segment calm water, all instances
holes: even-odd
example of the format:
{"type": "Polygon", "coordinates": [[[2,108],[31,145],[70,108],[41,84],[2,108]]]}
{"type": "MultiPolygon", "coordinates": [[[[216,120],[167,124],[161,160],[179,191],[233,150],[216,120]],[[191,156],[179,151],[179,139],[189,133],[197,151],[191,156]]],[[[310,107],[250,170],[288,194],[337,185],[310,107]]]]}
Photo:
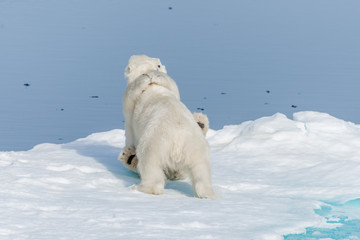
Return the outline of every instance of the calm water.
{"type": "Polygon", "coordinates": [[[169,74],[177,81],[183,102],[193,111],[202,111],[208,114],[212,128],[219,129],[228,124],[235,124],[280,112],[291,117],[293,112],[307,110],[326,112],[344,120],[360,123],[359,101],[360,63],[359,1],[253,1],[122,1],[60,1],[51,0],[47,1],[0,1],[0,150],[25,150],[44,142],[62,143],[86,136],[91,133],[123,127],[121,97],[125,87],[123,71],[130,55],[141,53],[160,58],[167,67],[169,74]]]}

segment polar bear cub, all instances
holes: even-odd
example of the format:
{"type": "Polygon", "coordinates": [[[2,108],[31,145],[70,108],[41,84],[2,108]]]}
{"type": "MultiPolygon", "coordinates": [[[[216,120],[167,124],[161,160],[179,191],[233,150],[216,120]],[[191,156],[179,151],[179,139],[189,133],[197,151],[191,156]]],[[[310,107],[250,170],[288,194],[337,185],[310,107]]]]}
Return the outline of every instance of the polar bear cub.
{"type": "Polygon", "coordinates": [[[178,88],[174,80],[168,76],[165,67],[158,58],[151,58],[145,55],[135,55],[130,58],[124,74],[128,80],[126,90],[123,97],[123,112],[125,119],[126,148],[135,148],[138,161],[137,168],[141,178],[141,183],[135,188],[143,192],[153,194],[162,194],[167,176],[179,173],[190,176],[195,194],[198,198],[216,198],[211,185],[211,176],[209,146],[202,132],[192,114],[180,100],[178,88]]]}

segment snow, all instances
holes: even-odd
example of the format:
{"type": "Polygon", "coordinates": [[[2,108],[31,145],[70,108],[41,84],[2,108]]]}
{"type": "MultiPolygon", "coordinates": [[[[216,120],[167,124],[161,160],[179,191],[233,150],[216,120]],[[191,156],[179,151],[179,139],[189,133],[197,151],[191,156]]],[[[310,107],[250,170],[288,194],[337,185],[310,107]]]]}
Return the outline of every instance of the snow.
{"type": "MultiPolygon", "coordinates": [[[[295,113],[292,120],[280,113],[235,125],[227,126],[219,130],[210,129],[207,137],[211,148],[211,158],[213,173],[213,185],[219,197],[215,200],[196,199],[189,181],[168,181],[164,194],[159,196],[148,195],[132,190],[131,186],[140,182],[138,176],[127,169],[115,158],[125,143],[124,130],[118,129],[93,134],[66,144],[41,144],[28,151],[16,152],[0,152],[1,179],[2,185],[0,192],[0,239],[192,239],[283,239],[284,235],[305,232],[306,227],[328,228],[333,229],[342,225],[335,213],[347,210],[349,220],[360,219],[358,204],[360,181],[358,174],[360,170],[360,125],[341,120],[324,113],[306,111],[295,113]],[[334,209],[334,215],[317,213],[323,208],[334,209]]],[[[355,238],[359,232],[352,232],[355,238]]]]}

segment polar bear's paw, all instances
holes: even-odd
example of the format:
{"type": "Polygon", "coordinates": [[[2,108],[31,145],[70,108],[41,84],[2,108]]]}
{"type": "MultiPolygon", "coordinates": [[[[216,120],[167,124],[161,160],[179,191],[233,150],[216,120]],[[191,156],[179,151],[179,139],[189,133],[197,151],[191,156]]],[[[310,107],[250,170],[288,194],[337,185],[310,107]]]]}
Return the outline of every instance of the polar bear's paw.
{"type": "Polygon", "coordinates": [[[202,131],[204,135],[205,137],[206,135],[206,134],[209,128],[209,122],[208,118],[205,114],[201,113],[196,113],[198,112],[194,113],[193,112],[193,117],[198,124],[202,131]]]}
{"type": "Polygon", "coordinates": [[[134,186],[133,187],[132,189],[136,189],[136,190],[144,193],[156,195],[160,195],[163,194],[164,190],[164,186],[163,184],[159,184],[148,186],[146,186],[142,184],[134,186]]]}
{"type": "Polygon", "coordinates": [[[138,160],[136,156],[135,147],[124,147],[120,153],[118,157],[118,161],[119,159],[123,164],[126,167],[130,170],[136,173],[138,172],[137,169],[138,160]]]}
{"type": "Polygon", "coordinates": [[[215,199],[216,197],[216,195],[211,186],[212,185],[201,184],[197,183],[195,186],[195,193],[196,197],[200,198],[211,199],[215,199]]]}

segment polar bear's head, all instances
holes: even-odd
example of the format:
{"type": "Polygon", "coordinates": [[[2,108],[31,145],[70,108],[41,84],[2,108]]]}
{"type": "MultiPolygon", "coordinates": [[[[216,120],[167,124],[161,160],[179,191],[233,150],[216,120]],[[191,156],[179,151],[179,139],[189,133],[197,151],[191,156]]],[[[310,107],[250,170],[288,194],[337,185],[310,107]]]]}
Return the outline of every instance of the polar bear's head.
{"type": "Polygon", "coordinates": [[[165,73],[167,73],[166,70],[165,66],[161,64],[160,59],[156,58],[151,58],[145,55],[132,55],[129,60],[128,65],[125,70],[125,77],[128,78],[128,83],[134,80],[142,74],[144,74],[150,71],[157,71],[165,73]]]}

